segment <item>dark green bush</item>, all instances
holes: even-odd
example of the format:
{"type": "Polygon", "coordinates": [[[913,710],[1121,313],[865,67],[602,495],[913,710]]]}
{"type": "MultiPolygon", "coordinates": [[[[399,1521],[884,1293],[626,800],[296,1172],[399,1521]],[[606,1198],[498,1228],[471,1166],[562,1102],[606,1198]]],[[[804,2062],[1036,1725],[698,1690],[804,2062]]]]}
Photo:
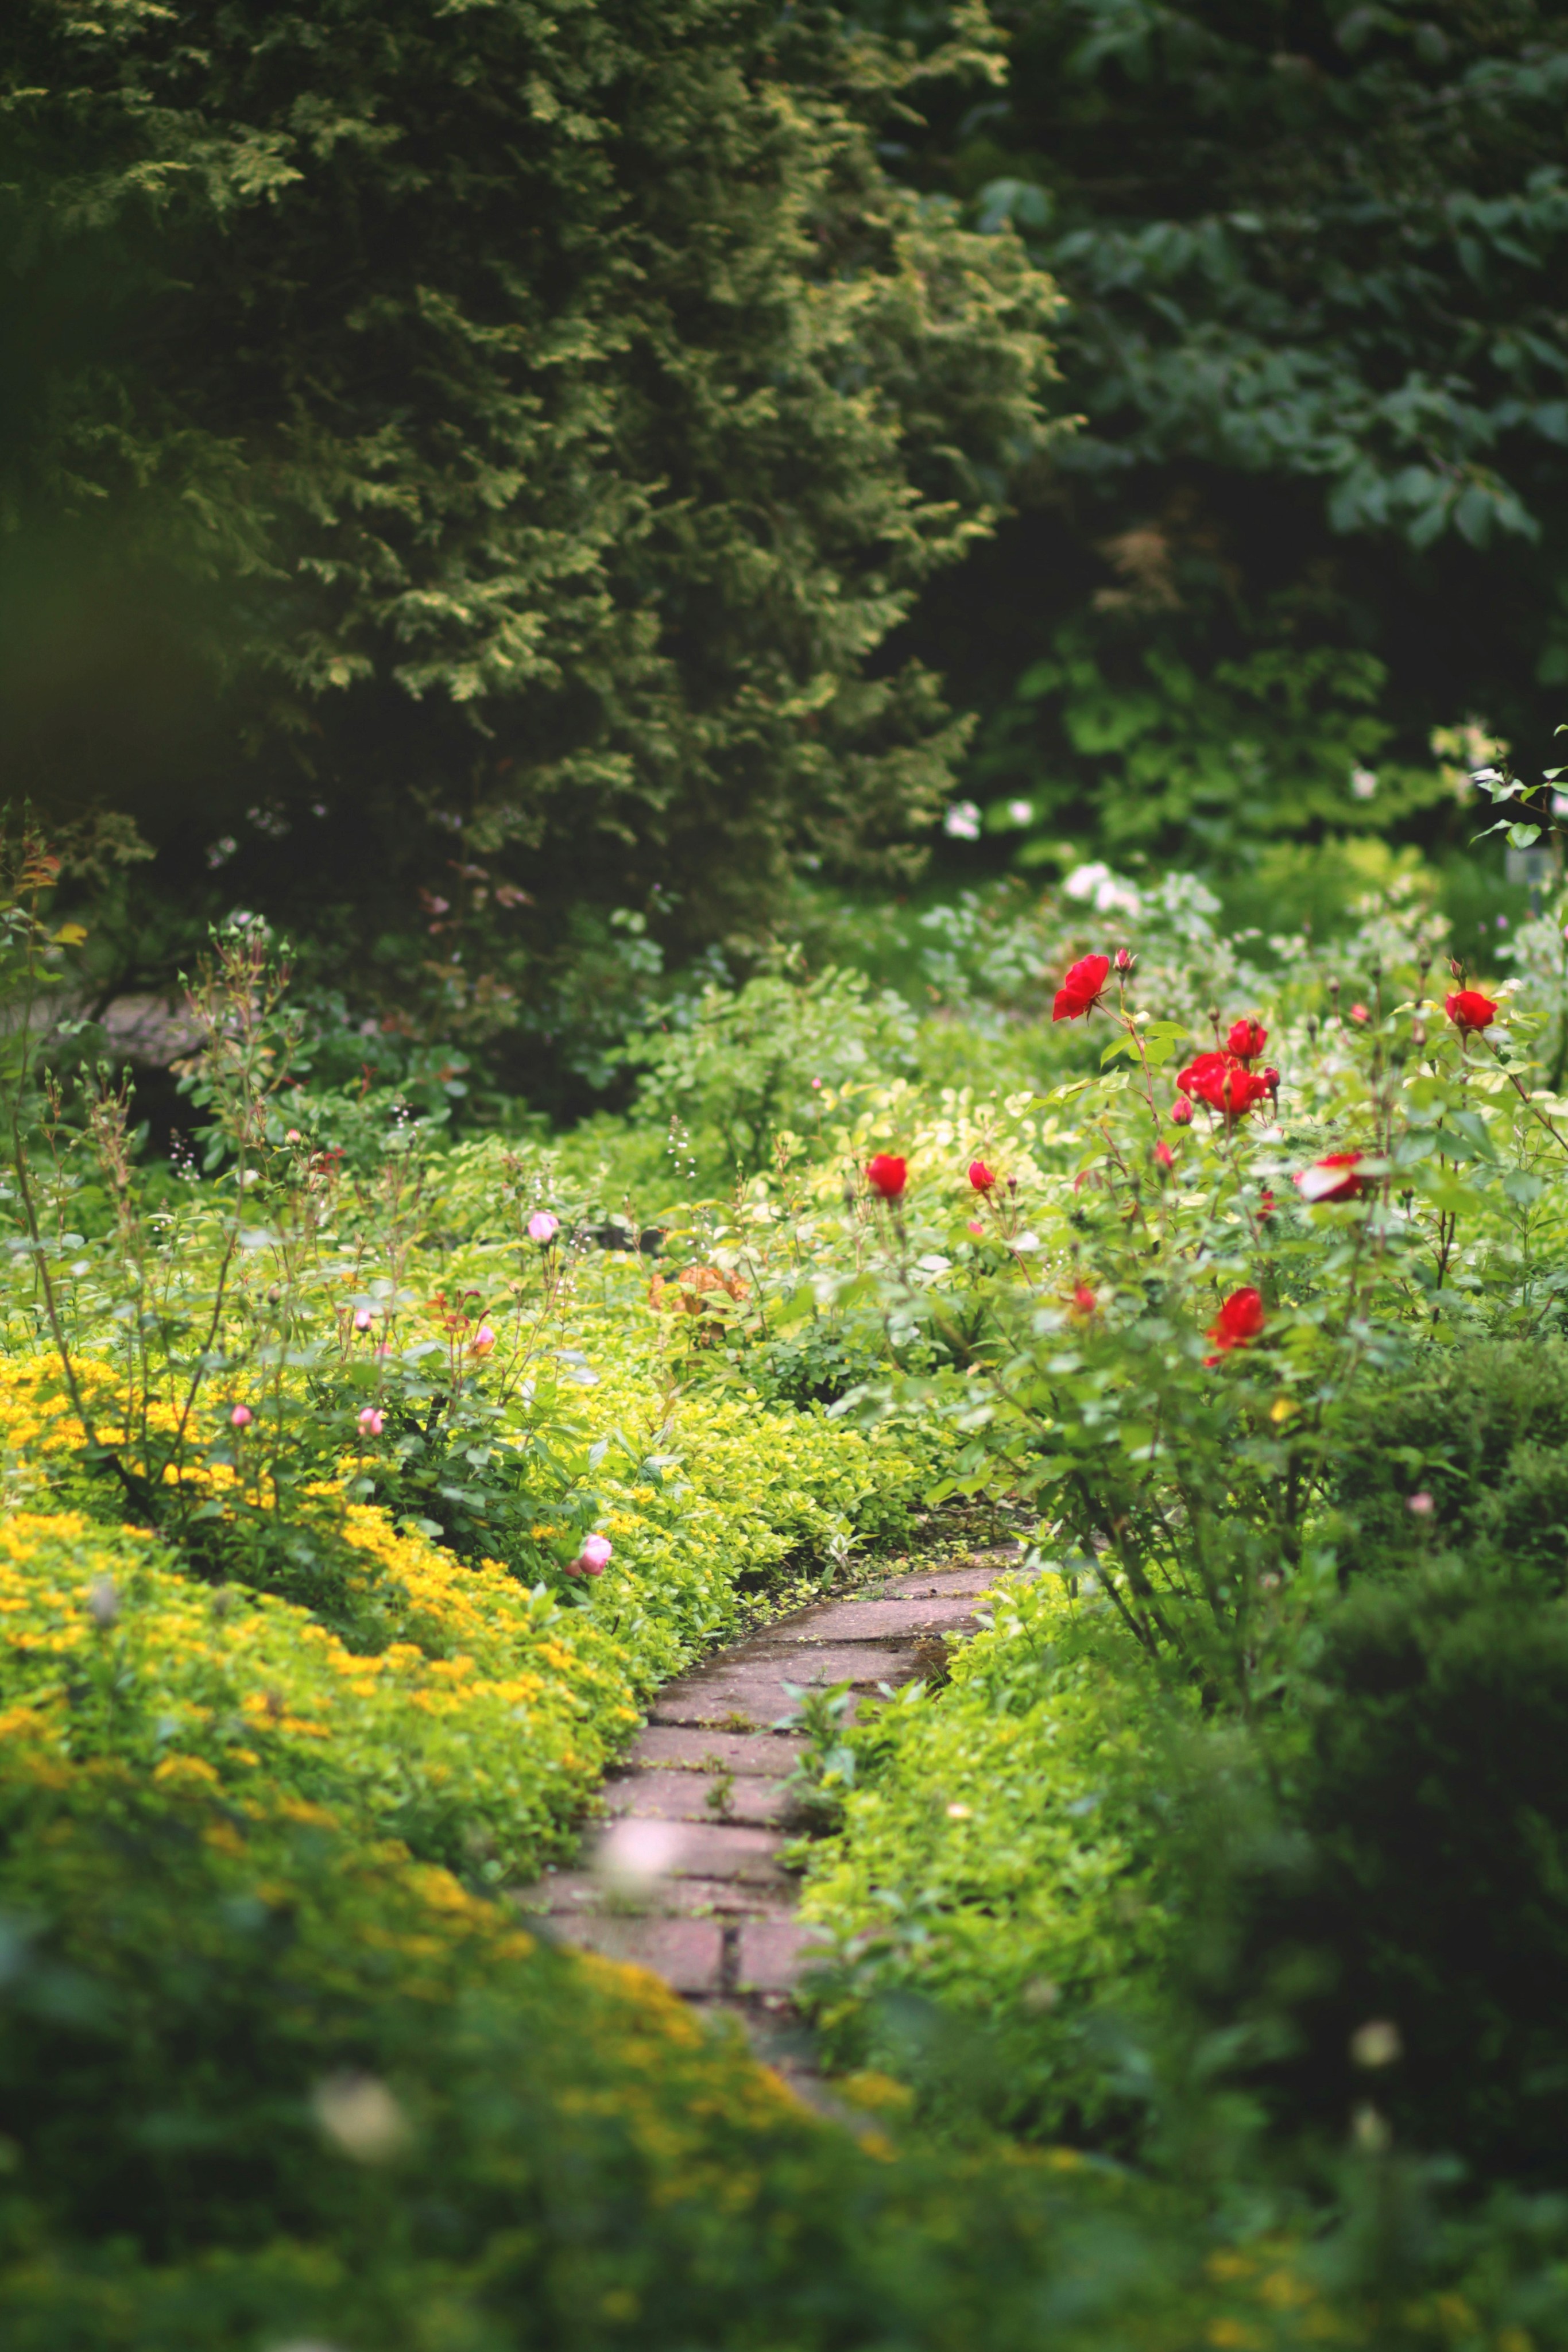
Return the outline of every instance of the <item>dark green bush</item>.
{"type": "Polygon", "coordinates": [[[1209,2016],[1250,2055],[1244,2068],[1279,2133],[1342,2147],[1360,2109],[1362,2135],[1458,2157],[1483,2178],[1563,2182],[1568,2043],[1568,1611],[1488,1590],[1451,1570],[1354,1591],[1327,1628],[1312,1689],[1307,1738],[1280,1767],[1280,1810],[1228,1830],[1226,1895],[1210,1880],[1195,1887],[1190,1931],[1209,2016]]]}
{"type": "MultiPolygon", "coordinates": [[[[601,1],[552,15],[519,0],[476,5],[17,0],[1,25],[0,334],[12,356],[0,441],[0,698],[16,788],[57,803],[113,787],[160,845],[159,875],[187,919],[242,901],[313,933],[316,964],[406,1019],[421,988],[447,1045],[476,1030],[593,1031],[596,992],[621,1011],[655,938],[703,944],[767,905],[793,858],[907,871],[964,738],[923,664],[867,665],[927,573],[986,528],[1010,468],[1036,442],[1051,289],[1015,239],[978,236],[889,184],[874,148],[900,70],[821,6],[780,12],[756,0],[601,1]]],[[[145,921],[127,928],[114,984],[145,970],[145,921]]]]}
{"type": "Polygon", "coordinates": [[[1346,1429],[1335,1498],[1346,1519],[1343,1562],[1349,1572],[1416,1564],[1437,1552],[1462,1552],[1469,1570],[1557,1594],[1568,1585],[1568,1345],[1547,1339],[1471,1341],[1455,1348],[1429,1347],[1395,1379],[1369,1391],[1358,1430],[1346,1429]],[[1411,1508],[1411,1498],[1430,1496],[1431,1512],[1411,1508]]]}

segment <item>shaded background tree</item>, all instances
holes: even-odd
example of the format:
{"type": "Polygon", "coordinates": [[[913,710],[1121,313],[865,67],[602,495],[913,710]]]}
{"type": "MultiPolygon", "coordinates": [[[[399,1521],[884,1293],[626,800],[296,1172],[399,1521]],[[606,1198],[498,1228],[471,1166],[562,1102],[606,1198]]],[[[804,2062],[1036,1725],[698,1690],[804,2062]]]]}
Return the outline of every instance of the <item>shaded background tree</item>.
{"type": "MultiPolygon", "coordinates": [[[[825,7],[780,12],[750,0],[604,0],[569,9],[427,1],[19,0],[1,30],[0,335],[15,358],[0,433],[0,698],[9,787],[57,810],[98,799],[132,810],[159,855],[133,917],[100,934],[105,990],[156,978],[210,913],[244,902],[305,934],[316,970],[413,1019],[423,997],[447,1034],[511,1034],[510,1078],[537,1076],[561,1025],[590,1037],[596,992],[622,1013],[629,975],[754,919],[790,869],[880,876],[911,871],[965,739],[926,658],[871,661],[922,582],[988,528],[1010,471],[1039,446],[1051,288],[1013,236],[980,235],[886,178],[871,131],[904,106],[912,70],[825,7]]],[[[972,9],[919,74],[994,72],[983,18],[972,9]]]]}
{"type": "MultiPolygon", "coordinates": [[[[1520,766],[1538,774],[1568,688],[1568,195],[1560,142],[1568,78],[1568,11],[1555,0],[1437,0],[1409,10],[1343,0],[998,0],[1010,68],[1002,89],[935,95],[925,129],[906,128],[890,167],[912,184],[961,201],[977,226],[1015,225],[1069,299],[1060,337],[1063,404],[1086,420],[1019,513],[950,588],[935,583],[901,645],[940,654],[956,699],[983,715],[966,783],[998,831],[1049,869],[1058,837],[1246,872],[1281,837],[1389,830],[1440,851],[1475,830],[1436,776],[1429,731],[1475,715],[1512,739],[1520,766]]],[[[857,0],[854,17],[916,47],[938,36],[939,13],[910,0],[857,0]]]]}

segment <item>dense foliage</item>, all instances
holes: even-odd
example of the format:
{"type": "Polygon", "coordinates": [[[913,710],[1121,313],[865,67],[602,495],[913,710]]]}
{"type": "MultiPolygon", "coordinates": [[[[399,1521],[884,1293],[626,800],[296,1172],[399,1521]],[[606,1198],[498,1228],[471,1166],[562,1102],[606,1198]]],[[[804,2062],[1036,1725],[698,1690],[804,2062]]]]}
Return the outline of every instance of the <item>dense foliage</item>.
{"type": "Polygon", "coordinates": [[[569,1136],[452,1140],[441,1108],[317,1071],[276,944],[255,919],[220,931],[192,988],[185,1079],[202,1165],[140,1160],[131,1102],[57,1005],[91,942],[56,914],[57,859],[19,835],[4,925],[9,1142],[0,1565],[0,2081],[5,2092],[0,2304],[23,2345],[540,2344],[842,2344],[953,2345],[1373,2342],[1565,2340],[1559,2168],[1562,1550],[1553,1522],[1566,981],[1559,913],[1512,936],[1513,977],[1432,982],[1443,920],[1396,871],[1343,951],[1281,938],[1270,983],[1188,877],[1145,887],[1092,864],[1032,908],[973,900],[925,927],[936,1013],[848,977],[780,971],[704,998],[649,1062],[643,1112],[569,1136]],[[653,1685],[749,1616],[830,1585],[919,1509],[929,1529],[1019,1527],[1030,1570],[938,1675],[851,1723],[843,1692],[814,1699],[801,1785],[808,1908],[830,1937],[816,2009],[856,2130],[811,2121],[643,1979],[536,1948],[503,1899],[565,1843],[653,1685]]]}
{"type": "MultiPolygon", "coordinates": [[[[1060,344],[1064,407],[1084,417],[1032,501],[951,594],[937,588],[913,643],[936,646],[963,698],[986,714],[968,786],[1004,835],[1023,825],[1035,853],[1093,829],[1109,847],[1234,861],[1275,835],[1405,828],[1431,842],[1448,837],[1427,749],[1430,731],[1478,715],[1513,739],[1522,766],[1542,761],[1568,660],[1563,554],[1568,489],[1568,328],[1563,307],[1568,196],[1560,152],[1568,21],[1557,0],[1438,0],[1418,11],[1364,6],[1352,0],[998,0],[1009,76],[977,101],[940,100],[930,129],[907,133],[901,173],[962,199],[977,223],[1013,222],[1068,296],[1060,344]]],[[[917,42],[934,39],[941,12],[895,0],[862,0],[853,16],[917,42]]]]}
{"type": "MultiPolygon", "coordinates": [[[[0,236],[9,372],[0,509],[5,731],[13,784],[54,809],[99,798],[131,808],[154,842],[171,919],[257,903],[308,930],[317,963],[402,1007],[438,998],[448,1044],[466,1028],[556,1029],[563,954],[590,1001],[594,950],[615,967],[612,913],[690,946],[755,913],[792,860],[883,871],[936,813],[961,736],[921,663],[866,666],[923,579],[985,530],[1008,469],[1035,445],[1051,289],[1012,239],[977,236],[886,182],[871,142],[900,74],[828,13],[694,0],[678,6],[266,6],[24,0],[0,31],[0,236]]],[[[162,977],[169,945],[141,910],[102,982],[162,977]]]]}
{"type": "Polygon", "coordinates": [[[0,828],[0,2326],[26,2352],[594,2352],[615,2344],[806,2352],[1568,2346],[1563,1974],[1568,1953],[1568,929],[1561,794],[1515,801],[1500,722],[1531,779],[1559,646],[1564,190],[1552,142],[1568,32],[1548,0],[1438,0],[1423,18],[1327,1],[1009,0],[984,8],[435,0],[20,0],[0,34],[7,379],[0,465],[1,714],[23,784],[71,814],[51,840],[15,806],[0,828]],[[518,1925],[662,1681],[782,1608],[1004,1536],[1017,1539],[973,1634],[919,1643],[917,1683],[803,1693],[788,1862],[822,1944],[803,1997],[836,2102],[824,2118],[646,1977],[556,1949],[518,1925]],[[935,672],[949,661],[982,722],[947,835],[978,867],[1010,835],[1020,871],[940,903],[873,903],[823,878],[910,874],[966,742],[935,672]],[[1060,404],[1082,416],[1042,468],[1051,272],[1071,289],[1060,404]],[[515,1089],[562,1075],[620,1106],[559,1133],[515,1089]],[[1422,860],[1492,802],[1468,898],[1422,860]],[[1529,916],[1486,878],[1501,839],[1538,854],[1529,916]],[[183,1003],[104,1002],[186,958],[183,1003]],[[956,598],[936,579],[1019,499],[956,598]],[[145,1029],[161,1076],[138,1095],[119,1050],[145,1029]]]}

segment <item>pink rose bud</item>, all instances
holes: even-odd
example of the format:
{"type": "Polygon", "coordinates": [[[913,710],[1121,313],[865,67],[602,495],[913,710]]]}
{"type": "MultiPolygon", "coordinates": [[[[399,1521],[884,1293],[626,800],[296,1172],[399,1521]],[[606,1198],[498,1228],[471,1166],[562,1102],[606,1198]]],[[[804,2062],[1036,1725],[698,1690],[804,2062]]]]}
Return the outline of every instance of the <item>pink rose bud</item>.
{"type": "Polygon", "coordinates": [[[559,1230],[559,1220],[549,1212],[539,1210],[530,1218],[527,1229],[529,1237],[537,1244],[543,1245],[551,1242],[559,1230]]]}
{"type": "Polygon", "coordinates": [[[353,1324],[355,1329],[362,1332],[370,1328],[372,1319],[371,1312],[369,1307],[361,1306],[354,1314],[353,1324]]]}
{"type": "Polygon", "coordinates": [[[229,1417],[231,1425],[236,1429],[242,1430],[251,1424],[254,1419],[254,1415],[250,1408],[240,1402],[234,1407],[229,1417]]]}
{"type": "Polygon", "coordinates": [[[476,1356],[487,1355],[495,1347],[497,1335],[487,1323],[482,1323],[470,1344],[470,1352],[476,1356]]]}
{"type": "Polygon", "coordinates": [[[1435,1507],[1434,1499],[1431,1494],[1425,1490],[1419,1490],[1407,1497],[1406,1507],[1409,1511],[1419,1517],[1431,1516],[1435,1507]]]}
{"type": "Polygon", "coordinates": [[[303,1139],[300,1131],[296,1129],[290,1129],[287,1133],[285,1140],[289,1143],[298,1143],[303,1139]]]}
{"type": "Polygon", "coordinates": [[[1169,1115],[1172,1123],[1184,1126],[1192,1122],[1193,1109],[1190,1099],[1184,1095],[1178,1097],[1172,1106],[1169,1115]]]}
{"type": "Polygon", "coordinates": [[[601,1534],[596,1533],[587,1536],[582,1544],[575,1566],[579,1570],[591,1576],[601,1575],[612,1555],[612,1547],[610,1539],[601,1534]]]}
{"type": "Polygon", "coordinates": [[[384,1427],[384,1415],[382,1410],[373,1406],[367,1406],[361,1411],[358,1416],[358,1425],[361,1434],[368,1436],[381,1436],[384,1427]]]}
{"type": "Polygon", "coordinates": [[[1350,1007],[1350,1019],[1359,1024],[1364,1024],[1370,1021],[1371,1016],[1367,1007],[1364,1003],[1356,1003],[1350,1007]]]}
{"type": "Polygon", "coordinates": [[[1118,950],[1113,960],[1115,971],[1124,975],[1132,971],[1135,962],[1135,957],[1124,947],[1118,950]]]}

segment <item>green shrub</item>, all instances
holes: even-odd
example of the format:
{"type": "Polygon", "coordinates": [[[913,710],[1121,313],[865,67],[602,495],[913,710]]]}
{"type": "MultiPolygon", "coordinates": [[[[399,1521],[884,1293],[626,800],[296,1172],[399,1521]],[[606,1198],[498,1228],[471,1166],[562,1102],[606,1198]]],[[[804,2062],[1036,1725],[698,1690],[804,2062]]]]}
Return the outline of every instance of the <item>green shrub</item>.
{"type": "Polygon", "coordinates": [[[1555,1594],[1568,1589],[1568,1343],[1550,1330],[1533,1339],[1468,1339],[1457,1345],[1427,1344],[1391,1379],[1366,1392],[1362,1414],[1343,1433],[1334,1498],[1347,1522],[1342,1557],[1350,1570],[1417,1565],[1437,1551],[1461,1555],[1468,1570],[1555,1594]],[[1409,1507],[1424,1494],[1431,1498],[1431,1511],[1409,1507]]]}
{"type": "MultiPolygon", "coordinates": [[[[965,736],[923,665],[866,671],[925,577],[987,529],[1008,476],[1038,443],[1051,289],[1012,236],[979,236],[887,179],[875,143],[904,75],[895,59],[817,8],[783,18],[759,0],[604,0],[553,16],[517,0],[433,12],[427,2],[97,7],[91,0],[16,0],[0,35],[6,143],[5,339],[17,363],[5,445],[2,702],[21,791],[87,800],[99,790],[104,749],[164,854],[158,872],[190,925],[239,898],[309,930],[311,962],[449,1045],[460,1033],[530,1030],[537,1059],[591,1069],[604,1054],[598,996],[620,1013],[637,988],[607,918],[703,944],[766,900],[795,856],[907,869],[965,736]],[[54,288],[65,283],[77,325],[62,335],[54,288]]],[[[127,926],[116,976],[142,971],[145,940],[127,926]]]]}
{"type": "Polygon", "coordinates": [[[1057,1578],[1033,1588],[1005,1586],[994,1600],[994,1627],[954,1650],[950,1681],[938,1690],[916,1685],[840,1736],[853,1762],[838,1832],[812,1850],[802,1910],[831,1939],[814,2001],[816,2017],[840,2065],[871,2063],[919,2080],[930,2112],[988,2120],[1030,2137],[1084,2138],[1099,2147],[1130,2144],[1136,2116],[1116,2078],[1117,2046],[1128,2007],[1146,2008],[1170,1940],[1148,1782],[1169,1728],[1159,1684],[1103,1608],[1071,1603],[1057,1578]]]}
{"type": "Polygon", "coordinates": [[[1561,1990],[1568,1962],[1568,1612],[1477,1589],[1473,1576],[1452,1570],[1354,1591],[1324,1628],[1303,1741],[1288,1741],[1275,1765],[1281,1802],[1230,1842],[1224,1872],[1195,1880],[1188,1909],[1208,2015],[1251,2061],[1242,2068],[1278,2133],[1342,2145],[1357,2108],[1372,2107],[1405,2146],[1460,2156],[1479,2179],[1562,2180],[1568,2035],[1561,1990]]]}

